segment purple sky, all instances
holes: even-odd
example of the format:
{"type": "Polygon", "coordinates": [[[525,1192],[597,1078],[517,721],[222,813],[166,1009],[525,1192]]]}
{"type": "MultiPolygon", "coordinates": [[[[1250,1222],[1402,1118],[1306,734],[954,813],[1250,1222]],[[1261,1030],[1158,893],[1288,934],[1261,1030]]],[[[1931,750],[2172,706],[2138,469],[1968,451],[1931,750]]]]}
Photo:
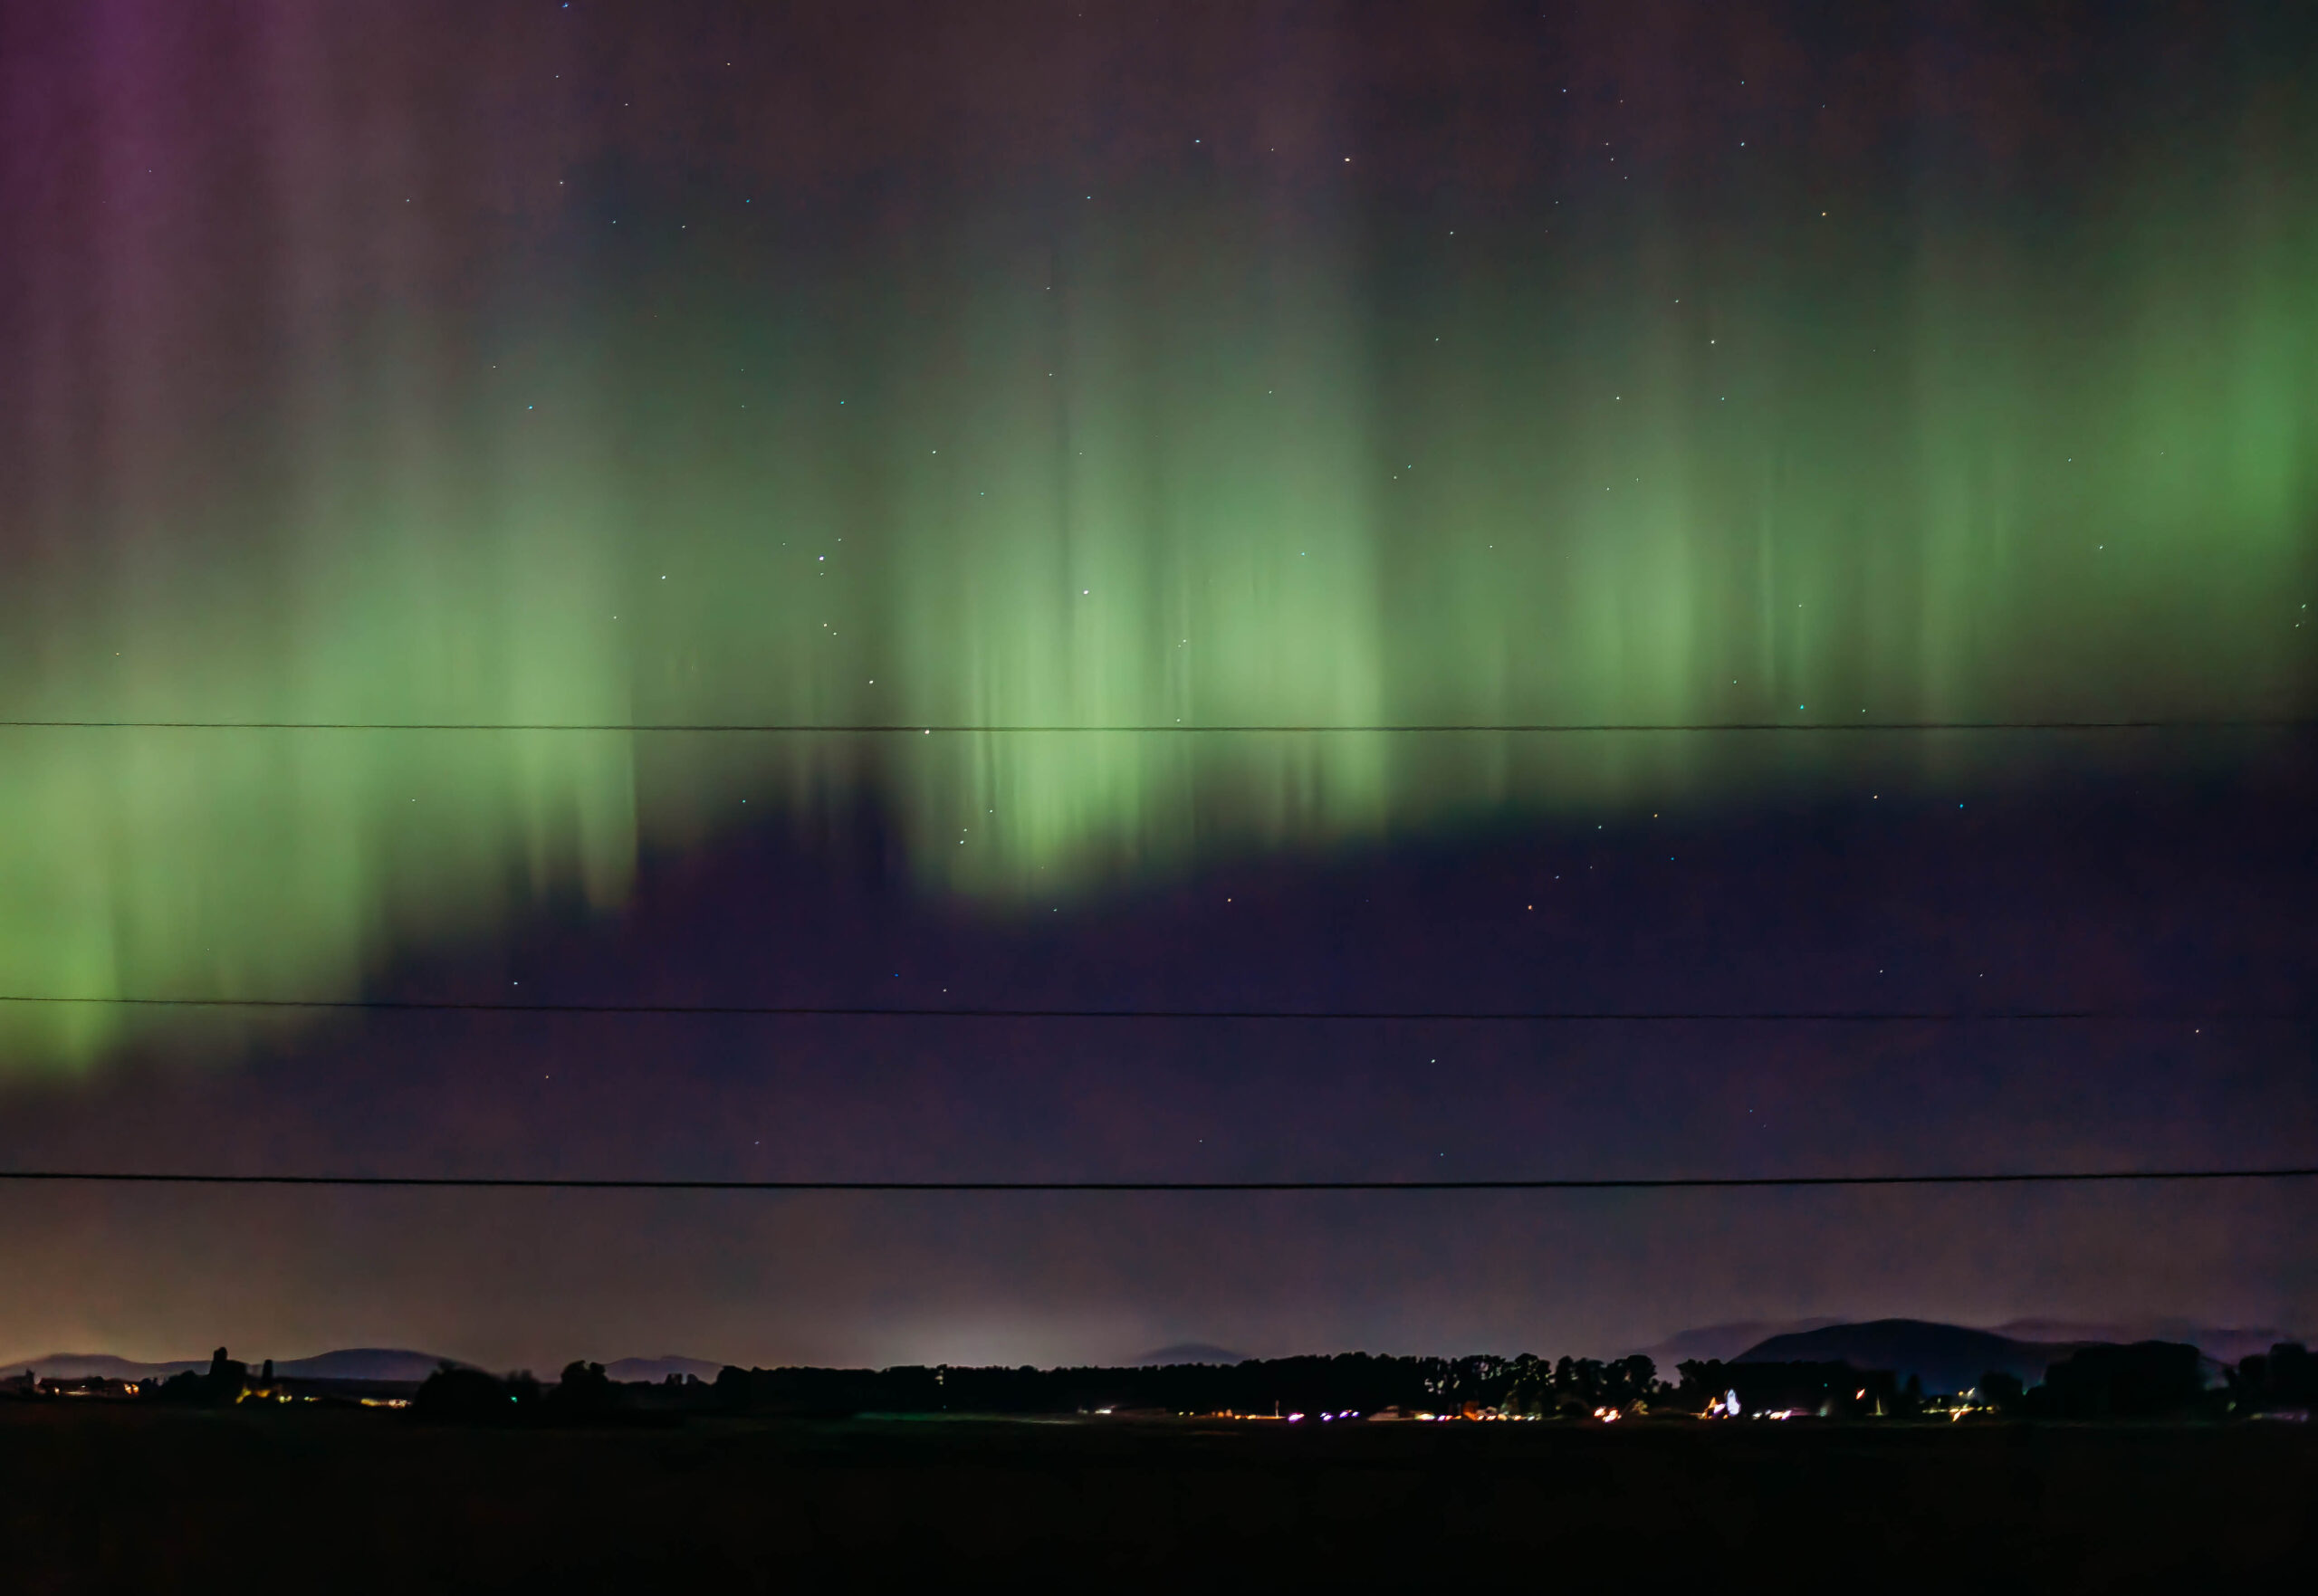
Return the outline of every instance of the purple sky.
{"type": "MultiPolygon", "coordinates": [[[[1486,813],[1351,846],[1217,849],[1171,874],[1042,906],[947,896],[906,868],[905,827],[871,799],[648,855],[623,907],[543,909],[445,951],[398,953],[374,995],[556,1000],[1320,1008],[2102,1009],[2127,1018],[2041,1024],[1045,1022],[364,1014],[216,1049],[194,1045],[201,1020],[76,1075],[0,1071],[0,1167],[825,1179],[1284,1179],[1767,1174],[2308,1163],[2318,1158],[2318,1070],[2310,1020],[2196,1020],[2190,1012],[2307,1010],[2318,980],[2318,771],[2308,731],[2080,746],[2016,784],[1978,776],[1878,798],[1860,781],[1546,819],[1486,813]]],[[[268,466],[225,445],[291,405],[274,311],[312,348],[342,304],[433,303],[479,341],[534,308],[506,291],[511,259],[552,300],[594,269],[516,176],[553,163],[649,215],[705,194],[761,193],[807,241],[904,254],[923,217],[996,187],[1174,172],[1185,127],[1212,128],[1221,153],[1349,142],[1372,175],[1375,260],[1446,208],[1541,229],[1603,195],[1585,152],[1607,131],[1724,245],[1749,245],[1748,212],[1683,163],[1748,127],[1789,142],[1798,181],[1871,202],[1894,170],[1972,172],[1971,202],[2036,226],[2038,197],[2099,169],[2117,133],[2163,142],[2098,62],[2123,38],[2224,83],[2251,34],[2220,7],[1926,5],[1906,28],[1810,5],[416,5],[355,20],[122,0],[80,14],[0,0],[0,467],[37,486],[0,499],[0,581],[37,578],[124,510],[263,483],[268,466]],[[223,177],[248,171],[301,193],[431,185],[424,232],[305,235],[223,177]]],[[[778,1197],[0,1187],[0,1359],[64,1350],[294,1357],[340,1345],[411,1345],[500,1366],[668,1352],[745,1362],[1101,1362],[1193,1340],[1261,1355],[1336,1350],[1620,1354],[1697,1324],[1828,1317],[2198,1321],[2318,1332],[2317,1181],[2242,1185],[1636,1194],[778,1197]]],[[[2246,126],[2286,113],[2249,90],[2246,126]]]]}
{"type": "MultiPolygon", "coordinates": [[[[2307,1323],[2315,1287],[2301,1189],[2263,1187],[1470,1196],[905,1197],[10,1190],[12,1277],[53,1282],[54,1295],[12,1294],[0,1328],[29,1354],[71,1342],[154,1355],[219,1340],[289,1355],[345,1343],[416,1344],[500,1363],[666,1351],[742,1361],[1106,1360],[1192,1338],[1250,1352],[1447,1346],[1618,1352],[1695,1324],[1822,1315],[2307,1323]]],[[[1847,1026],[967,1022],[378,1015],[320,1026],[230,1067],[135,1058],[86,1085],[14,1092],[0,1146],[14,1165],[799,1178],[1287,1178],[1756,1173],[2288,1162],[2306,1158],[2315,1126],[2306,1025],[2212,1022],[1847,1026]]],[[[924,897],[854,838],[748,836],[709,856],[665,861],[618,921],[539,924],[494,952],[409,971],[396,993],[486,997],[513,980],[542,999],[1396,1006],[2289,1008],[2313,980],[2304,765],[2246,782],[2066,789],[1956,810],[1852,801],[1675,824],[1626,817],[1602,831],[1482,835],[1326,858],[1256,860],[1040,921],[924,897]]]]}

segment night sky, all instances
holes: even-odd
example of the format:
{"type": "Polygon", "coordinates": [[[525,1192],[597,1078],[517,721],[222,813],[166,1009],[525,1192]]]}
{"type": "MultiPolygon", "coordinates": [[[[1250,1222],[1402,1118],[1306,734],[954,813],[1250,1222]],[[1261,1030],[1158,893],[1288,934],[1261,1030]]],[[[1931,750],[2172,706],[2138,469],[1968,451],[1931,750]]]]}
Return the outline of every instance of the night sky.
{"type": "MultiPolygon", "coordinates": [[[[0,1168],[861,1180],[1301,1180],[1825,1174],[2318,1163],[2318,22],[2293,5],[685,4],[43,5],[0,3],[0,1168]],[[150,998],[1221,1010],[1618,1011],[1617,1020],[1058,1019],[153,1009],[150,998]]],[[[1117,1362],[1154,1347],[1620,1354],[1700,1324],[1840,1316],[2318,1327],[2318,1181],[2178,1186],[1654,1193],[879,1196],[316,1191],[0,1185],[0,1356],[418,1346],[502,1367],[668,1352],[738,1362],[1117,1362]]]]}

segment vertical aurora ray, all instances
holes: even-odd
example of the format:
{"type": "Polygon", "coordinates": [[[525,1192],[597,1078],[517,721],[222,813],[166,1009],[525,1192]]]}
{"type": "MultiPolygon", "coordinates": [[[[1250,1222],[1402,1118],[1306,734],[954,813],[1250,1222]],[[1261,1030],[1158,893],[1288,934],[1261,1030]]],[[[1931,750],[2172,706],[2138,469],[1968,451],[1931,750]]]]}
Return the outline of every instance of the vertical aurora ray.
{"type": "MultiPolygon", "coordinates": [[[[1814,173],[1806,150],[1614,183],[1571,156],[1487,205],[1416,204],[1321,148],[1124,157],[1096,175],[976,173],[877,219],[742,167],[662,193],[589,141],[582,108],[490,110],[487,64],[384,54],[365,93],[348,89],[379,42],[288,14],[185,44],[253,110],[216,121],[164,43],[58,24],[6,90],[30,125],[115,131],[8,167],[10,377],[0,446],[0,698],[17,720],[1197,727],[2292,715],[2310,709],[2318,483],[2318,224],[2309,119],[2249,111],[2183,154],[2121,148],[2063,215],[1926,182],[1902,196],[1814,173]]],[[[617,903],[640,846],[703,846],[750,814],[876,800],[902,825],[921,878],[1009,902],[1241,849],[1632,800],[1720,802],[1872,769],[1895,780],[2016,750],[1946,740],[1011,732],[862,736],[63,730],[0,730],[0,990],[84,996],[347,993],[403,950],[483,932],[552,894],[617,903]]],[[[63,1007],[0,1016],[9,1068],[88,1061],[122,1034],[117,1013],[63,1007]]],[[[1331,128],[1338,102],[1318,94],[1298,126],[1331,128]]]]}

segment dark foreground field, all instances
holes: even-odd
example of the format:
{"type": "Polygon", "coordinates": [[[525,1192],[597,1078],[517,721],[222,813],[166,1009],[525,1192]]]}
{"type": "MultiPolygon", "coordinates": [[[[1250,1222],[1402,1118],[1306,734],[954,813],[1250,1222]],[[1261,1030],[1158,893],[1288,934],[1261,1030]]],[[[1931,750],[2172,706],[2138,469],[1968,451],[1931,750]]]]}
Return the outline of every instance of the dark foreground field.
{"type": "Polygon", "coordinates": [[[428,1428],[397,1415],[340,1411],[163,1411],[64,1403],[0,1406],[0,1588],[12,1591],[273,1590],[814,1590],[990,1580],[1091,1589],[1287,1583],[1427,1588],[1511,1579],[1523,1587],[2207,1590],[2318,1588],[2318,1438],[2299,1425],[2198,1428],[1432,1425],[1250,1426],[1135,1421],[696,1421],[676,1429],[498,1430],[428,1428]]]}

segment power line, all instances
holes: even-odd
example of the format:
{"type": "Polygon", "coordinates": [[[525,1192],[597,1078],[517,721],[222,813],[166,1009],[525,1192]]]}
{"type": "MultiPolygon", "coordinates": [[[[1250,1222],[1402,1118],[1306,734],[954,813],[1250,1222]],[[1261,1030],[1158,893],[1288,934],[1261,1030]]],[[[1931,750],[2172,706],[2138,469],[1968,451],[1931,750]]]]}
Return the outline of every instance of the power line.
{"type": "Polygon", "coordinates": [[[820,1193],[1111,1193],[1422,1192],[1760,1189],[1839,1187],[1948,1186],[2285,1180],[2318,1177],[2318,1166],[2241,1169],[2191,1169],[1744,1177],[1738,1176],[1447,1180],[828,1180],[255,1174],[144,1171],[0,1170],[0,1181],[410,1189],[720,1191],[820,1193]]]}
{"type": "Polygon", "coordinates": [[[1038,724],[897,722],[519,722],[0,719],[0,729],[393,732],[548,732],[655,734],[878,735],[984,734],[1544,734],[1639,733],[2112,732],[2306,730],[2318,725],[2308,717],[2253,718],[1877,722],[1568,722],[1301,724],[1038,724]]]}
{"type": "Polygon", "coordinates": [[[1491,1009],[1071,1008],[1048,1007],[909,1007],[805,1004],[732,1004],[542,1002],[512,1003],[444,999],[196,998],[0,994],[0,1004],[206,1009],[714,1018],[1047,1020],[1541,1023],[1829,1023],[1834,1024],[2116,1022],[2134,1023],[2307,1022],[2318,1016],[2296,1009],[2215,1009],[2177,1010],[2080,1008],[1939,1009],[1491,1009]]]}

